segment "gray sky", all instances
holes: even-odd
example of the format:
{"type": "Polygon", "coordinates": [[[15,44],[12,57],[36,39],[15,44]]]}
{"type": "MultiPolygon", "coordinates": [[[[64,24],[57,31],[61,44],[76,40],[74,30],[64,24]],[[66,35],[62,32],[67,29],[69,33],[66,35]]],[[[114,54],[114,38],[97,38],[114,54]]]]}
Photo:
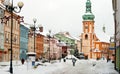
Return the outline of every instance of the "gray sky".
{"type": "MultiPolygon", "coordinates": [[[[77,36],[77,37],[81,34],[82,30],[82,24],[83,18],[82,20],[82,15],[84,15],[85,11],[85,4],[87,0],[33,0],[14,0],[15,5],[18,1],[20,1],[24,2],[24,6],[20,14],[18,15],[24,16],[24,19],[26,23],[34,24],[33,23],[33,18],[35,18],[37,19],[37,23],[35,24],[42,24],[45,30],[46,29],[51,29],[53,33],[54,32],[65,31],[69,31],[71,35],[77,36]]],[[[114,32],[114,24],[113,15],[112,4],[112,0],[91,0],[92,4],[92,12],[95,16],[95,31],[100,30],[102,31],[103,24],[106,28],[106,32],[108,35],[112,35],[114,32]]]]}

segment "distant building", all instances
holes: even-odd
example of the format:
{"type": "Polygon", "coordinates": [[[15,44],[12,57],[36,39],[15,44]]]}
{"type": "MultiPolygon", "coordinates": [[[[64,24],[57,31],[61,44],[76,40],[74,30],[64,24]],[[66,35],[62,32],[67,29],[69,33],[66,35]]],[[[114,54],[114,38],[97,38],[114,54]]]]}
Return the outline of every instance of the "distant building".
{"type": "MultiPolygon", "coordinates": [[[[43,32],[43,27],[41,25],[38,30],[35,31],[35,47],[36,59],[40,59],[38,58],[42,57],[44,49],[44,36],[42,32],[43,32]]],[[[34,52],[34,33],[30,28],[28,36],[28,52],[34,52]]]]}
{"type": "Polygon", "coordinates": [[[58,39],[52,34],[44,31],[43,34],[44,32],[44,49],[43,53],[44,53],[43,57],[47,59],[55,59],[53,60],[58,59],[61,57],[62,53],[62,48],[59,43],[58,39]]]}
{"type": "Polygon", "coordinates": [[[87,58],[102,58],[100,57],[105,56],[105,58],[108,54],[109,48],[109,39],[111,38],[104,33],[98,32],[93,31],[95,30],[94,25],[94,19],[95,17],[92,12],[91,7],[91,1],[89,0],[87,0],[86,5],[86,11],[82,18],[83,18],[83,34],[82,32],[80,38],[81,36],[81,44],[82,48],[81,46],[82,50],[81,48],[82,51],[80,52],[84,52],[85,55],[89,57],[87,58]]]}
{"type": "Polygon", "coordinates": [[[20,27],[20,59],[27,59],[26,52],[27,54],[28,48],[28,35],[29,29],[25,26],[23,25],[25,24],[21,24],[20,27]]]}
{"type": "Polygon", "coordinates": [[[55,34],[55,38],[61,41],[62,45],[62,54],[64,55],[68,55],[66,54],[70,53],[70,50],[78,49],[80,52],[80,43],[79,39],[76,38],[71,36],[69,33],[70,32],[60,32],[55,34]]]}
{"type": "Polygon", "coordinates": [[[41,26],[40,25],[39,30],[40,31],[36,32],[36,58],[38,59],[43,56],[44,46],[44,35],[42,34],[43,30],[43,26],[41,26]]]}

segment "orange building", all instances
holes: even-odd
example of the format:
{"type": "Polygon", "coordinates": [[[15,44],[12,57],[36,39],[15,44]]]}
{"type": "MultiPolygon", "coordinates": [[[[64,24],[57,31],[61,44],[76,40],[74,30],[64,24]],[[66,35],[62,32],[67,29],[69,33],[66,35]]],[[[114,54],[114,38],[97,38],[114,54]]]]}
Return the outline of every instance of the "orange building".
{"type": "MultiPolygon", "coordinates": [[[[44,35],[40,34],[43,32],[43,28],[44,27],[40,26],[38,31],[35,32],[35,47],[36,59],[39,59],[43,54],[43,53],[44,45],[43,47],[44,41],[44,35]]],[[[31,29],[30,29],[28,43],[28,52],[34,52],[34,36],[32,35],[34,35],[31,29]]]]}
{"type": "Polygon", "coordinates": [[[44,42],[44,36],[40,34],[37,34],[36,39],[36,58],[39,59],[43,54],[43,50],[44,50],[43,46],[44,42]]]}
{"type": "MultiPolygon", "coordinates": [[[[89,57],[87,58],[100,58],[104,56],[106,56],[110,54],[109,51],[109,43],[110,45],[109,41],[110,37],[105,34],[106,33],[98,32],[93,31],[95,30],[94,25],[94,20],[95,16],[93,14],[91,10],[91,4],[90,0],[87,0],[86,5],[86,11],[82,18],[83,18],[83,33],[81,35],[81,40],[82,38],[81,42],[82,40],[81,47],[82,45],[81,49],[82,47],[82,53],[83,51],[85,55],[89,57]]],[[[105,31],[105,26],[104,29],[105,31]]]]}

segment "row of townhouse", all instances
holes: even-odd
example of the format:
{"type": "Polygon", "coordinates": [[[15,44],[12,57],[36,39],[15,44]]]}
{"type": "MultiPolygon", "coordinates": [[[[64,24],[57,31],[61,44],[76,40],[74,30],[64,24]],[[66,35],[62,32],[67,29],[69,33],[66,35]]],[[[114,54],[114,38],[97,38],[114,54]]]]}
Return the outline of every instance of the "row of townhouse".
{"type": "MultiPolygon", "coordinates": [[[[47,35],[49,32],[49,31],[47,32],[43,31],[43,27],[41,25],[37,31],[35,31],[35,39],[34,36],[34,32],[30,29],[32,28],[25,26],[28,25],[28,24],[21,22],[23,20],[21,16],[14,13],[13,14],[13,25],[11,25],[11,16],[10,12],[8,12],[5,8],[4,3],[3,5],[4,0],[0,0],[0,31],[0,61],[10,61],[11,55],[11,26],[13,26],[12,33],[12,59],[14,60],[27,59],[27,57],[26,53],[29,52],[35,52],[36,54],[36,59],[44,58],[51,59],[58,59],[66,55],[67,55],[68,51],[67,49],[72,49],[76,47],[80,47],[74,44],[76,44],[75,41],[77,39],[71,38],[73,37],[66,35],[68,36],[62,36],[61,34],[61,38],[57,37],[57,34],[50,37],[47,35]]],[[[80,41],[78,40],[77,40],[78,42],[80,41]]],[[[78,44],[80,44],[79,42],[78,44]]]]}
{"type": "MultiPolygon", "coordinates": [[[[80,41],[76,39],[71,37],[71,39],[69,34],[69,36],[63,35],[63,32],[61,35],[61,32],[53,35],[50,34],[48,30],[47,33],[45,30],[44,32],[43,26],[38,27],[39,29],[34,32],[30,29],[32,28],[27,29],[27,27],[25,25],[29,25],[26,23],[25,22],[23,26],[23,24],[20,25],[22,25],[21,29],[24,31],[21,31],[21,33],[22,35],[20,36],[24,37],[20,39],[21,42],[19,43],[21,44],[20,47],[21,48],[20,51],[21,57],[19,58],[24,59],[25,59],[27,55],[25,54],[28,52],[35,52],[36,54],[36,58],[37,60],[42,58],[51,59],[58,59],[62,57],[65,57],[68,53],[70,48],[71,49],[75,49],[76,45],[75,44],[75,40],[79,41],[78,42],[80,41]],[[34,34],[35,32],[35,36],[34,38],[34,34]]],[[[78,44],[80,44],[79,42],[78,44]]]]}

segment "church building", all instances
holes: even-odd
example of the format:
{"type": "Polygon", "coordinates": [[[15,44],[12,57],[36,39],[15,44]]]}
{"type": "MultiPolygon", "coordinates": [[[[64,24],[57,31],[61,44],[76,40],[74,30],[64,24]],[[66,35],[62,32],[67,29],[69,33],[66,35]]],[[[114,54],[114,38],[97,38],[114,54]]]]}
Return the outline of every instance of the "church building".
{"type": "MultiPolygon", "coordinates": [[[[86,11],[84,15],[82,16],[83,20],[83,31],[80,36],[80,37],[82,41],[81,49],[82,51],[85,55],[86,56],[88,56],[88,58],[96,58],[98,59],[104,56],[105,57],[109,56],[109,54],[110,56],[112,52],[109,51],[109,45],[110,45],[109,41],[110,37],[105,34],[105,32],[97,32],[99,31],[95,32],[94,21],[95,23],[94,19],[95,17],[92,12],[91,7],[91,1],[89,0],[87,0],[86,5],[86,11]]],[[[105,30],[105,27],[102,28],[105,30]]]]}

